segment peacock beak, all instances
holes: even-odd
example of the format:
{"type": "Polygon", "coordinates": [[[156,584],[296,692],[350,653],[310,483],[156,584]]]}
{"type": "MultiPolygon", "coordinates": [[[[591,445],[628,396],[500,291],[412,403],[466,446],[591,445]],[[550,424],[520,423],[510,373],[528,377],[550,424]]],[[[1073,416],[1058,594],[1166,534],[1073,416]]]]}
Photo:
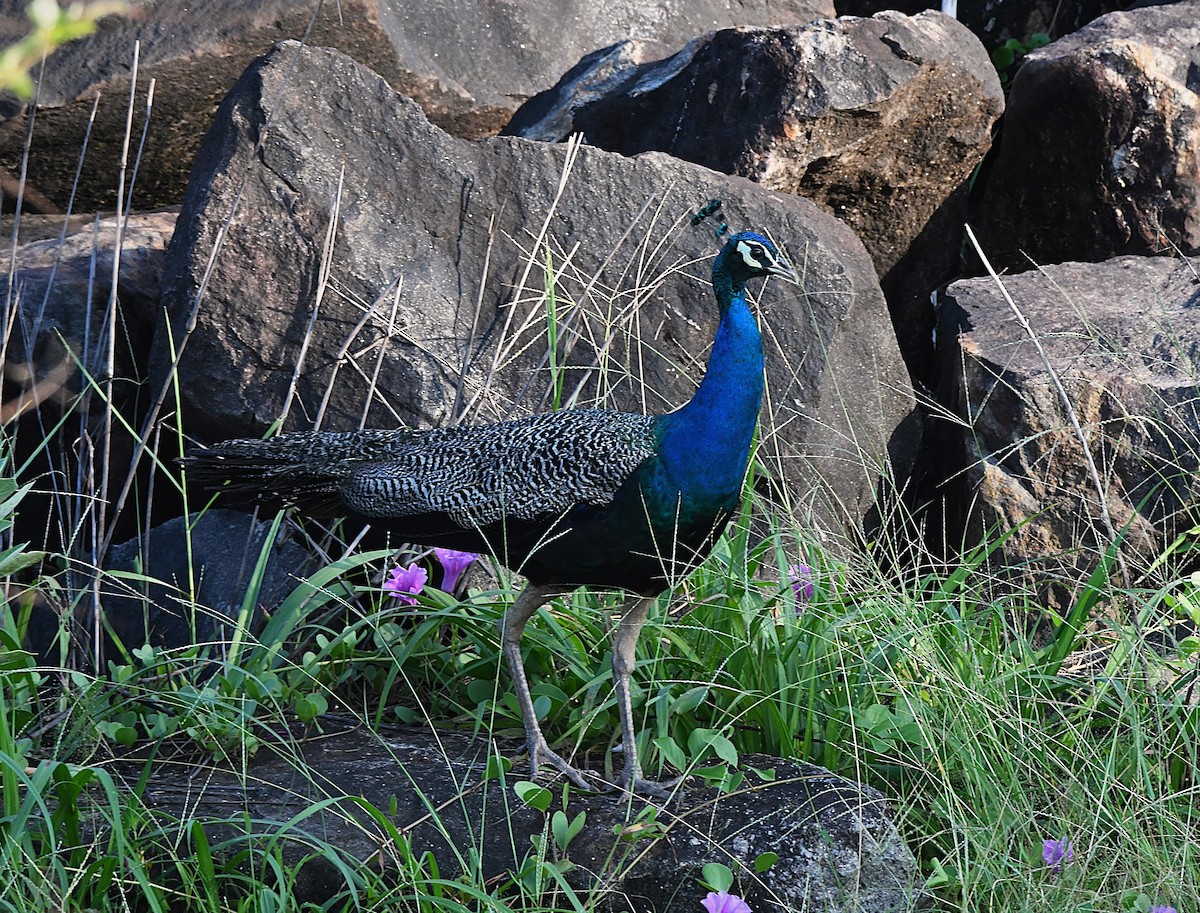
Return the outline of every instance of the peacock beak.
{"type": "Polygon", "coordinates": [[[767,268],[768,273],[772,275],[778,276],[793,284],[799,284],[799,278],[796,271],[786,260],[779,258],[767,268]]]}

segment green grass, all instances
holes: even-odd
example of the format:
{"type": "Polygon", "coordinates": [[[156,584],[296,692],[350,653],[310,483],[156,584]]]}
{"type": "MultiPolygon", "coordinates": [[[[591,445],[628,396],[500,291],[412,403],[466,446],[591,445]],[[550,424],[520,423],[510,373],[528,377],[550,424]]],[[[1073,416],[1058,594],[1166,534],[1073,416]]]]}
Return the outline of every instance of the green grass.
{"type": "MultiPolygon", "coordinates": [[[[1196,913],[1200,894],[1197,781],[1200,728],[1195,637],[1156,652],[1147,638],[1181,619],[1200,622],[1200,577],[1188,573],[1187,538],[1169,549],[1150,574],[1115,574],[1105,558],[1062,618],[1002,579],[997,538],[945,565],[905,543],[882,541],[837,558],[806,538],[800,515],[748,495],[743,514],[704,564],[658,604],[640,638],[634,688],[641,756],[650,775],[686,770],[725,788],[737,788],[736,767],[751,752],[810,761],[886,792],[939,909],[985,913],[1148,910],[1154,902],[1196,913]],[[1056,873],[1040,858],[1043,839],[1069,839],[1075,856],[1056,873]],[[813,598],[797,599],[787,569],[800,561],[812,568],[813,598]],[[904,552],[906,574],[876,557],[904,552]],[[1032,620],[1050,635],[1031,640],[1032,620]]],[[[388,554],[350,552],[299,584],[258,633],[248,623],[259,577],[254,576],[230,641],[168,651],[132,643],[103,670],[90,663],[98,600],[90,581],[114,526],[89,492],[109,471],[85,446],[66,457],[17,466],[0,458],[0,574],[8,583],[0,614],[0,913],[67,910],[298,911],[295,888],[302,867],[285,862],[278,840],[305,822],[171,820],[141,800],[144,778],[129,784],[114,777],[114,757],[163,739],[205,754],[212,766],[238,770],[269,738],[333,709],[374,729],[397,722],[521,736],[523,727],[499,655],[495,623],[520,585],[499,569],[461,600],[428,588],[413,611],[398,606],[379,590],[388,554]],[[31,488],[49,489],[70,555],[42,554],[13,539],[11,522],[31,488]],[[62,618],[53,664],[41,666],[21,647],[33,599],[45,599],[62,618]]],[[[398,868],[383,879],[375,865],[314,841],[312,851],[335,860],[344,886],[327,910],[513,911],[588,910],[593,900],[572,894],[544,842],[510,878],[450,877],[428,856],[416,855],[382,809],[368,809],[385,833],[398,868]]],[[[610,748],[617,728],[607,643],[617,596],[580,591],[541,610],[525,634],[526,665],[548,736],[566,750],[610,748]]],[[[549,217],[526,261],[546,286],[517,294],[545,311],[545,407],[580,401],[579,344],[588,306],[606,328],[593,365],[602,391],[628,380],[609,354],[609,341],[633,327],[641,293],[664,277],[651,269],[625,278],[636,289],[606,289],[546,240],[549,217]]],[[[50,453],[53,436],[127,438],[157,462],[159,441],[183,444],[183,429],[154,421],[134,430],[109,406],[104,383],[84,387],[76,411],[104,417],[100,431],[69,415],[23,452],[50,453]]],[[[114,474],[109,492],[147,516],[142,488],[114,474]]],[[[551,817],[547,838],[566,843],[572,819],[551,817]]],[[[158,484],[183,490],[175,469],[161,461],[158,484]]],[[[460,388],[455,405],[475,415],[480,404],[460,388]]],[[[178,390],[152,391],[154,417],[178,390]]],[[[524,345],[517,331],[497,351],[524,345]]],[[[184,606],[195,580],[179,582],[184,606]]]]}
{"type": "MultiPolygon", "coordinates": [[[[1200,894],[1196,785],[1200,709],[1194,699],[1197,640],[1153,651],[1146,637],[1180,619],[1200,620],[1200,577],[1172,572],[1190,561],[1188,537],[1173,545],[1138,586],[1126,584],[1107,555],[1061,618],[999,573],[1000,537],[949,564],[884,538],[838,559],[807,538],[799,516],[754,495],[750,484],[742,513],[707,561],[658,604],[640,638],[634,692],[641,756],[650,775],[687,771],[725,789],[738,788],[738,764],[752,752],[810,761],[886,792],[939,909],[970,911],[1148,911],[1153,901],[1188,910],[1200,894]],[[1040,858],[1043,839],[1069,839],[1075,856],[1055,874],[1040,858]],[[787,573],[798,562],[810,567],[814,594],[800,599],[787,573]],[[903,546],[908,562],[883,561],[903,546]]],[[[461,600],[428,587],[413,610],[398,605],[379,588],[390,553],[350,551],[299,584],[258,633],[249,624],[264,556],[247,557],[254,572],[229,642],[169,651],[132,643],[102,671],[90,666],[88,632],[96,623],[89,557],[99,554],[86,494],[69,483],[58,493],[77,548],[71,558],[37,553],[11,540],[11,520],[32,487],[64,484],[5,462],[0,485],[0,569],[20,580],[0,614],[0,772],[4,789],[0,836],[0,909],[293,910],[298,869],[284,860],[278,841],[302,822],[170,820],[141,802],[139,788],[113,778],[113,758],[163,738],[208,754],[212,766],[238,770],[273,736],[334,710],[374,729],[398,722],[522,736],[522,723],[498,651],[496,623],[520,584],[496,566],[461,600]],[[39,668],[21,647],[29,600],[46,598],[63,614],[56,666],[39,668]]],[[[542,609],[525,635],[526,665],[544,728],[561,747],[610,759],[618,721],[610,681],[609,631],[620,596],[579,591],[542,609]]],[[[389,854],[403,863],[385,879],[371,863],[316,843],[312,851],[336,859],[344,886],[328,910],[590,910],[593,900],[572,895],[544,842],[508,880],[484,882],[464,847],[467,876],[448,877],[429,856],[416,856],[382,809],[369,809],[391,840],[389,854]]],[[[547,295],[549,348],[562,344],[556,321],[579,306],[561,286],[547,295]]],[[[559,362],[546,365],[551,390],[562,392],[559,362]]],[[[195,580],[181,582],[181,603],[188,606],[195,580]]],[[[565,815],[553,827],[565,841],[571,820],[565,815]]],[[[138,434],[114,421],[110,433],[138,434]]],[[[82,395],[104,396],[94,383],[82,395]]]]}
{"type": "MultiPolygon", "coordinates": [[[[1062,618],[1048,644],[1031,647],[1021,617],[1047,614],[1021,593],[995,597],[983,550],[961,564],[908,579],[889,578],[869,564],[836,563],[776,517],[775,533],[757,542],[739,525],[670,600],[663,599],[640,639],[635,698],[646,764],[651,771],[688,767],[720,783],[728,763],[754,751],[807,760],[878,787],[894,798],[899,822],[942,909],[979,911],[1148,909],[1148,900],[1184,908],[1200,894],[1196,790],[1199,711],[1193,699],[1196,641],[1157,654],[1141,635],[1196,605],[1196,578],[1168,579],[1155,589],[1115,588],[1101,575],[1080,604],[1123,605],[1140,615],[1138,628],[1102,621],[1083,636],[1062,618]],[[814,571],[814,597],[798,601],[785,574],[802,551],[814,571]],[[1070,839],[1075,858],[1056,875],[1041,861],[1042,839],[1070,839]]],[[[463,602],[429,589],[415,610],[399,612],[363,571],[384,559],[377,553],[343,560],[297,588],[260,638],[242,629],[219,661],[205,647],[171,652],[138,647],[101,677],[36,667],[20,646],[20,600],[6,605],[0,637],[0,753],[3,787],[1,910],[115,909],[121,896],[135,909],[252,910],[297,908],[288,888],[294,879],[269,841],[256,847],[210,845],[201,821],[166,822],[110,777],[108,757],[123,744],[165,736],[190,740],[236,770],[265,732],[328,708],[360,715],[369,726],[400,720],[520,734],[522,724],[500,669],[494,624],[512,589],[474,590],[463,602]],[[202,685],[189,683],[200,663],[218,666],[202,685]],[[321,622],[336,608],[350,623],[321,622]]],[[[542,610],[526,634],[527,666],[551,737],[579,748],[610,745],[617,722],[608,680],[607,626],[617,598],[579,592],[542,610]]],[[[334,909],[405,909],[415,895],[422,909],[553,909],[564,902],[561,886],[533,852],[529,868],[502,885],[442,877],[395,837],[410,861],[402,891],[358,861],[341,857],[347,887],[334,909]]],[[[285,823],[253,822],[250,829],[268,835],[285,823]]]]}

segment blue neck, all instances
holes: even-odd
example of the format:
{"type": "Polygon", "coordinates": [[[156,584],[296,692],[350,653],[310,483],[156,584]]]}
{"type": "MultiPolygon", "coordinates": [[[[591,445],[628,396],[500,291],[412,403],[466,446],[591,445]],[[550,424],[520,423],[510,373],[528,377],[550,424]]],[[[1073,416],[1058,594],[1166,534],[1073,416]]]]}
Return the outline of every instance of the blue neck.
{"type": "Polygon", "coordinates": [[[713,282],[721,316],[705,376],[690,403],[663,418],[660,456],[664,467],[675,484],[696,496],[732,509],[738,501],[749,458],[749,453],[763,394],[763,350],[759,328],[746,302],[744,283],[734,284],[720,266],[714,270],[713,282]]]}

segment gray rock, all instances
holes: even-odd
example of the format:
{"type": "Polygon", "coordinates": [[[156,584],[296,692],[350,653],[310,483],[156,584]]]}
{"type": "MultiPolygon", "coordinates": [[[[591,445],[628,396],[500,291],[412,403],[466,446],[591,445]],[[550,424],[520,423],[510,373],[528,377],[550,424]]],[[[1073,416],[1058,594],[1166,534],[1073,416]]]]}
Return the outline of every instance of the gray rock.
{"type": "Polygon", "coordinates": [[[914,376],[927,382],[931,375],[933,314],[929,293],[957,274],[966,199],[961,187],[990,144],[991,129],[1004,106],[997,75],[979,41],[955,21],[932,11],[911,17],[885,11],[869,19],[848,18],[776,29],[730,29],[696,39],[668,60],[636,66],[627,62],[618,75],[603,75],[604,96],[579,72],[518,112],[506,132],[529,137],[562,139],[579,130],[592,145],[630,155],[654,149],[817,202],[856,230],[871,255],[890,306],[901,349],[914,376]],[[550,112],[541,121],[533,120],[533,106],[550,112]]]}
{"type": "MultiPolygon", "coordinates": [[[[989,52],[1012,38],[1026,43],[1032,34],[1041,32],[1057,38],[1077,30],[1099,16],[1129,6],[1129,0],[998,0],[998,2],[960,2],[957,8],[957,19],[979,37],[989,52]]],[[[878,0],[836,0],[837,15],[870,16],[882,7],[913,14],[938,5],[927,0],[895,0],[894,4],[878,0]]]]}
{"type": "MultiPolygon", "coordinates": [[[[16,310],[13,335],[5,352],[10,372],[21,364],[33,379],[44,377],[63,364],[71,369],[68,381],[52,402],[68,405],[84,386],[75,359],[95,377],[103,377],[106,317],[111,292],[117,229],[116,219],[74,219],[64,232],[62,218],[34,219],[20,237],[49,235],[19,245],[5,263],[16,267],[0,274],[0,299],[11,300],[16,310]]],[[[174,230],[176,213],[147,213],[130,216],[122,233],[117,302],[119,327],[115,349],[115,374],[122,389],[145,373],[160,292],[160,280],[167,244],[174,230]]]]}
{"type": "MultiPolygon", "coordinates": [[[[22,217],[18,243],[0,268],[0,296],[6,316],[3,387],[1,395],[5,423],[20,411],[19,426],[11,429],[14,463],[43,478],[27,499],[18,541],[29,541],[54,553],[69,553],[84,565],[94,564],[86,530],[93,529],[87,515],[97,507],[96,493],[106,472],[112,483],[112,503],[129,470],[136,438],[124,429],[140,427],[145,410],[144,387],[160,296],[160,279],[168,241],[174,229],[176,213],[145,213],[125,219],[117,256],[117,220],[88,218],[22,217]],[[118,260],[117,294],[113,297],[114,260],[118,260]]],[[[101,534],[129,536],[140,526],[130,511],[116,530],[111,526],[101,534]]],[[[139,480],[137,502],[144,507],[150,484],[144,471],[139,480]]],[[[159,508],[172,497],[167,485],[155,500],[159,508]]],[[[159,453],[166,460],[172,434],[165,434],[159,453]]],[[[108,511],[105,522],[114,523],[115,515],[108,511]]]]}
{"type": "MultiPolygon", "coordinates": [[[[376,735],[335,720],[323,721],[324,734],[312,739],[264,747],[246,762],[244,776],[204,764],[193,781],[178,764],[153,769],[141,797],[148,808],[202,822],[213,846],[221,839],[230,853],[252,844],[244,822],[295,822],[279,840],[287,866],[311,855],[293,885],[297,902],[323,904],[346,886],[333,861],[312,851],[314,838],[360,860],[375,855],[386,874],[401,866],[397,848],[360,804],[364,800],[389,818],[411,842],[414,858],[431,851],[443,878],[457,877],[469,847],[482,847],[481,876],[489,880],[517,870],[533,851],[531,836],[548,840],[549,859],[568,859],[567,882],[602,911],[694,913],[704,893],[697,882],[705,862],[722,862],[741,874],[735,889],[759,913],[801,909],[813,913],[899,913],[916,909],[925,897],[915,859],[895,828],[887,801],[876,790],[850,782],[814,766],[760,756],[748,756],[745,786],[729,794],[691,785],[657,808],[640,799],[572,792],[566,813],[569,820],[586,811],[583,827],[561,854],[544,831],[545,819],[498,779],[480,781],[496,746],[454,732],[392,729],[376,735]],[[754,858],[770,851],[780,859],[764,873],[754,875],[754,858]],[[748,766],[775,771],[774,781],[761,782],[748,766]]],[[[563,806],[556,797],[550,813],[563,806]]]]}
{"type": "Polygon", "coordinates": [[[629,39],[586,55],[562,77],[554,87],[538,94],[523,105],[501,131],[500,135],[515,136],[546,142],[560,142],[576,132],[574,116],[577,109],[622,91],[641,72],[643,65],[670,57],[673,62],[689,61],[693,49],[702,39],[693,39],[684,51],[672,55],[671,50],[661,43],[637,39],[629,39]]]}
{"type": "MultiPolygon", "coordinates": [[[[1089,441],[1114,526],[1126,533],[1122,548],[1134,567],[1144,567],[1181,533],[1193,527],[1200,448],[1200,335],[1195,314],[1200,304],[1199,261],[1122,257],[1100,264],[1067,263],[1004,278],[1005,286],[1036,332],[1056,373],[1060,376],[1089,441]]],[[[1080,443],[1036,349],[1016,321],[993,280],[981,278],[957,282],[949,288],[939,324],[946,401],[962,424],[947,424],[942,454],[967,470],[948,485],[950,506],[957,509],[969,543],[979,541],[989,526],[1010,534],[995,562],[997,567],[1013,566],[1041,581],[1061,573],[1069,589],[1087,577],[1110,542],[1102,521],[1097,490],[1087,470],[1080,443]]]]}
{"type": "MultiPolygon", "coordinates": [[[[380,427],[491,420],[568,403],[667,411],[688,400],[700,378],[716,322],[707,259],[716,249],[711,228],[687,228],[687,216],[709,198],[724,198],[729,222],[772,232],[802,272],[803,289],[776,284],[762,291],[760,313],[767,342],[769,393],[763,421],[762,461],[809,511],[815,527],[834,538],[857,534],[885,474],[905,475],[913,457],[912,397],[869,260],[852,231],[808,202],[657,154],[630,159],[600,151],[505,139],[468,143],[445,135],[379,77],[337,52],[284,45],[252,66],[223,105],[202,149],[168,256],[162,300],[180,341],[195,313],[180,365],[185,426],[201,440],[259,433],[278,418],[298,375],[286,427],[354,428],[363,420],[380,427]],[[558,374],[547,367],[546,265],[554,272],[558,374]],[[328,287],[312,322],[322,256],[343,169],[328,287]],[[286,78],[294,93],[282,101],[277,90],[286,78]]],[[[156,384],[163,384],[169,366],[159,345],[156,384]]]]}
{"type": "MultiPolygon", "coordinates": [[[[129,650],[148,644],[170,650],[195,644],[228,644],[272,523],[255,520],[251,515],[229,510],[210,510],[184,518],[177,518],[152,529],[149,534],[114,546],[107,561],[101,587],[103,612],[114,637],[129,650]]],[[[291,540],[271,543],[261,583],[248,622],[249,631],[259,631],[265,612],[275,607],[317,566],[314,558],[291,540]]],[[[110,647],[105,655],[116,659],[110,647]]]]}
{"type": "MultiPolygon", "coordinates": [[[[456,0],[341,0],[317,4],[304,0],[216,0],[187,4],[166,0],[142,0],[130,18],[109,17],[96,35],[63,47],[50,57],[40,90],[28,183],[65,209],[96,93],[103,96],[90,138],[74,206],[85,211],[114,208],[135,40],[140,42],[139,88],[135,106],[135,149],[145,110],[148,80],[156,79],[155,102],[134,196],[139,208],[155,208],[180,202],[191,161],[219,103],[251,60],[282,39],[302,39],[310,46],[334,46],[380,73],[394,88],[416,99],[433,121],[454,134],[474,139],[497,132],[523,100],[549,86],[582,55],[628,37],[658,40],[675,49],[697,33],[726,25],[801,22],[833,13],[830,0],[750,0],[733,4],[720,0],[648,0],[595,3],[590,0],[501,0],[464,6],[456,0]]],[[[19,175],[27,122],[15,98],[0,98],[0,167],[19,175]]],[[[25,0],[0,0],[0,34],[20,34],[26,29],[25,0]]]]}
{"type": "Polygon", "coordinates": [[[1033,265],[1069,261],[1101,261],[1119,254],[1171,254],[1173,247],[1190,254],[1200,252],[1200,1],[1190,1],[1105,15],[1075,33],[1029,55],[1013,82],[998,155],[987,179],[980,222],[980,241],[996,269],[1025,270],[1033,265]]]}

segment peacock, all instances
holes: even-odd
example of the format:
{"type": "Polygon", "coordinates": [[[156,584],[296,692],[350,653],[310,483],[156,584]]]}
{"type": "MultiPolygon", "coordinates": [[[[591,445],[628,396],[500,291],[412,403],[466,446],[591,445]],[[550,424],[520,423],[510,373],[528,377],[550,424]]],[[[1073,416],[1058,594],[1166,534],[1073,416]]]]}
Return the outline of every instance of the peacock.
{"type": "Polygon", "coordinates": [[[661,796],[664,787],[641,776],[629,691],[636,641],[655,597],[705,557],[740,502],[764,386],[763,340],[746,298],[748,280],[774,275],[797,283],[796,272],[765,235],[744,230],[729,237],[714,260],[711,277],[720,317],[704,378],[690,401],[673,413],[649,415],[588,408],[570,409],[491,424],[420,430],[286,433],[267,440],[231,440],[194,453],[183,460],[190,480],[265,504],[290,505],[309,515],[363,521],[401,541],[489,553],[528,581],[500,622],[500,642],[524,721],[532,778],[548,763],[581,788],[592,789],[579,771],[550,747],[538,723],[520,651],[523,629],[540,606],[583,585],[629,592],[612,637],[612,669],[624,758],[619,788],[661,796]]]}

